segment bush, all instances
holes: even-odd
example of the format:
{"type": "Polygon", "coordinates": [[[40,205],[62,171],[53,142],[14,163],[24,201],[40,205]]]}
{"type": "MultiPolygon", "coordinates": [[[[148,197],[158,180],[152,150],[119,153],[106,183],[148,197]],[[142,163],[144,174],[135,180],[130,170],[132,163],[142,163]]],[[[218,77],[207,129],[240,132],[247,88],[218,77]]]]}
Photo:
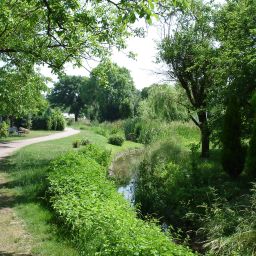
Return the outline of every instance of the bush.
{"type": "Polygon", "coordinates": [[[92,144],[88,144],[87,146],[80,150],[80,153],[84,155],[85,156],[92,158],[99,164],[106,167],[109,165],[110,161],[111,151],[108,151],[101,148],[97,146],[92,144]]]}
{"type": "Polygon", "coordinates": [[[81,138],[81,143],[79,143],[83,146],[85,146],[91,143],[90,142],[88,139],[84,138],[82,140],[81,138]]]}
{"type": "Polygon", "coordinates": [[[50,109],[48,109],[41,115],[33,117],[32,122],[32,128],[35,130],[52,130],[63,131],[65,128],[65,121],[64,117],[60,111],[61,110],[55,109],[56,110],[50,109]]]}
{"type": "Polygon", "coordinates": [[[121,195],[117,193],[115,185],[110,181],[106,179],[106,166],[101,165],[94,159],[94,155],[91,151],[98,151],[93,145],[89,145],[84,152],[71,152],[59,158],[52,163],[50,167],[51,172],[48,179],[50,184],[49,191],[51,195],[50,201],[55,212],[63,224],[67,231],[71,233],[72,240],[75,244],[78,250],[80,255],[104,255],[119,256],[145,255],[149,256],[162,255],[193,255],[190,251],[170,241],[170,237],[163,234],[160,229],[154,223],[144,222],[136,218],[136,213],[129,205],[121,195]]]}
{"type": "MultiPolygon", "coordinates": [[[[220,179],[225,174],[221,174],[214,164],[210,162],[203,162],[199,161],[199,153],[194,151],[190,153],[181,148],[180,143],[172,140],[160,142],[151,145],[146,150],[144,159],[140,165],[135,189],[135,202],[141,206],[141,211],[143,215],[152,214],[171,224],[176,228],[180,228],[184,231],[189,230],[197,230],[200,226],[198,216],[205,213],[205,209],[200,205],[209,205],[213,203],[215,199],[215,193],[214,182],[220,179]]],[[[225,183],[223,177],[223,187],[225,183]]]]}
{"type": "Polygon", "coordinates": [[[113,135],[109,137],[108,142],[110,144],[114,145],[121,146],[124,142],[125,141],[123,137],[119,135],[113,135]]]}
{"type": "Polygon", "coordinates": [[[222,138],[222,164],[223,168],[231,177],[236,178],[240,175],[243,170],[244,166],[245,158],[245,151],[242,146],[241,141],[241,117],[240,108],[238,100],[235,96],[230,96],[229,103],[225,114],[222,138]]]}
{"type": "Polygon", "coordinates": [[[204,228],[200,231],[205,233],[208,242],[205,244],[205,248],[209,250],[210,255],[255,255],[256,247],[256,223],[255,219],[256,211],[256,184],[254,183],[252,187],[250,195],[243,195],[236,200],[236,203],[232,203],[226,200],[219,200],[214,204],[212,208],[208,208],[207,214],[202,219],[202,223],[204,223],[204,228]]]}
{"type": "Polygon", "coordinates": [[[79,148],[81,143],[80,140],[77,140],[72,143],[74,149],[75,148],[79,148]]]}
{"type": "Polygon", "coordinates": [[[7,137],[9,133],[8,128],[9,130],[9,125],[5,122],[4,121],[0,123],[0,138],[5,137],[7,137]]]}

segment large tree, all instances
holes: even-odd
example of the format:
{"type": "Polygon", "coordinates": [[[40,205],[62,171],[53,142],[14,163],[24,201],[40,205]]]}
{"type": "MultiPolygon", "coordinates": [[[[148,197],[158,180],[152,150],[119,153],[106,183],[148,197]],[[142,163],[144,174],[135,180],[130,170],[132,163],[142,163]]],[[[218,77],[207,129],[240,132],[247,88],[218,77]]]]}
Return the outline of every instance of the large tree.
{"type": "MultiPolygon", "coordinates": [[[[111,47],[123,48],[125,45],[125,40],[128,36],[140,33],[140,30],[131,28],[131,24],[135,22],[139,17],[144,18],[150,22],[157,0],[143,0],[133,1],[91,0],[87,1],[67,0],[0,0],[0,52],[1,72],[6,74],[11,69],[17,69],[18,73],[24,70],[34,76],[35,70],[34,71],[35,64],[47,64],[55,72],[61,70],[66,62],[72,62],[80,66],[83,59],[89,59],[93,57],[102,57],[110,52],[111,47]]],[[[18,95],[15,94],[19,89],[6,96],[6,92],[11,84],[4,82],[1,89],[4,92],[5,96],[0,98],[0,105],[5,106],[9,106],[9,100],[8,98],[11,94],[13,101],[19,102],[18,95]]],[[[25,89],[26,83],[17,82],[16,86],[20,85],[20,90],[29,90],[32,94],[32,89],[37,93],[38,86],[29,86],[25,89]]],[[[6,76],[5,81],[10,81],[9,77],[14,74],[12,72],[6,76]]],[[[19,108],[24,107],[24,105],[19,105],[19,108]]]]}
{"type": "Polygon", "coordinates": [[[42,94],[42,92],[47,90],[46,81],[41,76],[34,72],[27,72],[26,70],[8,69],[0,69],[0,116],[15,117],[20,117],[37,112],[39,108],[43,105],[45,100],[42,94]]]}
{"type": "Polygon", "coordinates": [[[137,100],[137,92],[135,88],[134,83],[129,71],[125,68],[120,67],[115,64],[108,62],[99,64],[91,73],[90,80],[90,89],[88,92],[87,90],[82,94],[87,95],[87,103],[88,101],[88,95],[94,101],[93,105],[98,107],[98,118],[102,121],[107,120],[112,121],[114,120],[126,118],[134,115],[135,107],[137,100]]]}
{"type": "Polygon", "coordinates": [[[210,19],[210,11],[207,6],[197,4],[189,12],[183,13],[178,13],[176,17],[176,26],[175,30],[165,36],[159,46],[159,54],[160,60],[164,61],[168,66],[168,76],[172,79],[178,81],[180,86],[184,89],[190,104],[189,111],[194,122],[199,128],[201,133],[201,139],[202,149],[201,153],[202,157],[208,157],[209,153],[209,141],[210,131],[208,123],[208,119],[209,109],[207,103],[207,97],[209,89],[213,86],[212,64],[212,60],[215,54],[215,50],[210,19]]]}
{"type": "Polygon", "coordinates": [[[101,57],[104,53],[108,51],[108,47],[116,45],[120,48],[124,47],[124,39],[134,31],[129,25],[135,22],[138,17],[144,17],[150,21],[154,7],[158,1],[154,0],[148,1],[144,0],[132,1],[91,0],[89,1],[65,0],[2,0],[0,3],[0,60],[13,65],[23,64],[39,64],[46,63],[55,70],[62,68],[65,62],[76,61],[79,65],[81,58],[101,57]]]}
{"type": "Polygon", "coordinates": [[[68,76],[64,75],[66,76],[61,76],[58,82],[54,84],[54,87],[48,97],[49,100],[52,106],[56,106],[61,108],[63,110],[67,110],[70,114],[74,114],[75,118],[75,121],[78,121],[78,118],[81,113],[81,112],[85,106],[85,101],[82,99],[81,94],[82,87],[86,87],[88,83],[88,78],[79,76],[68,76]]]}

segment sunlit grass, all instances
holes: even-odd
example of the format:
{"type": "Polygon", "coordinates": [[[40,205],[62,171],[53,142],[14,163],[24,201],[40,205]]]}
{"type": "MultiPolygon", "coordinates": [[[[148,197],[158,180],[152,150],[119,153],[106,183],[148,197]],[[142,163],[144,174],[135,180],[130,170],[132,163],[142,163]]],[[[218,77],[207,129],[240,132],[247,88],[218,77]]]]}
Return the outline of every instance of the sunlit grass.
{"type": "Polygon", "coordinates": [[[0,138],[0,143],[2,142],[6,142],[20,140],[28,139],[38,137],[45,136],[53,134],[58,133],[58,131],[53,131],[37,130],[31,130],[29,134],[15,135],[11,135],[5,138],[0,138]]]}
{"type": "MultiPolygon", "coordinates": [[[[141,144],[126,141],[121,147],[108,144],[106,137],[94,133],[91,127],[84,126],[84,130],[81,130],[81,133],[70,137],[36,144],[28,146],[17,152],[0,165],[0,172],[6,173],[10,181],[6,185],[12,194],[16,196],[14,203],[14,209],[21,218],[25,220],[26,225],[29,232],[32,236],[33,246],[33,252],[37,255],[54,256],[65,255],[79,255],[69,243],[56,221],[53,215],[47,205],[47,195],[44,193],[47,185],[46,179],[48,172],[47,168],[51,160],[67,151],[74,150],[72,146],[73,141],[85,138],[91,142],[99,145],[111,151],[113,157],[118,152],[131,148],[142,147],[141,144]]],[[[47,132],[42,132],[38,131],[36,134],[47,135],[47,132]]]]}

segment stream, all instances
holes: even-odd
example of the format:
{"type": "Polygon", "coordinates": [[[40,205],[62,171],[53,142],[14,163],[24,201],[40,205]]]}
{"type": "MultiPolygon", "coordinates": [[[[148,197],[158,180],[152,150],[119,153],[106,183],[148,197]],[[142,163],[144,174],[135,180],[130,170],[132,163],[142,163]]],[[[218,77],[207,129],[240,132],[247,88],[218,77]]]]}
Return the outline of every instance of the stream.
{"type": "Polygon", "coordinates": [[[125,199],[130,202],[131,205],[134,205],[135,199],[134,192],[135,194],[135,181],[136,171],[140,162],[141,162],[143,153],[143,149],[139,148],[140,149],[131,149],[124,152],[122,152],[116,155],[111,164],[109,168],[109,176],[114,178],[119,185],[118,189],[117,191],[121,194],[122,194],[125,199]]]}
{"type": "MultiPolygon", "coordinates": [[[[143,153],[143,149],[133,149],[117,154],[113,160],[109,168],[109,176],[112,177],[120,184],[117,189],[118,193],[122,194],[125,199],[133,206],[135,202],[135,191],[136,173],[138,169],[138,166],[142,160],[143,153]]],[[[163,232],[169,233],[171,227],[166,223],[164,222],[160,225],[163,232]]]]}

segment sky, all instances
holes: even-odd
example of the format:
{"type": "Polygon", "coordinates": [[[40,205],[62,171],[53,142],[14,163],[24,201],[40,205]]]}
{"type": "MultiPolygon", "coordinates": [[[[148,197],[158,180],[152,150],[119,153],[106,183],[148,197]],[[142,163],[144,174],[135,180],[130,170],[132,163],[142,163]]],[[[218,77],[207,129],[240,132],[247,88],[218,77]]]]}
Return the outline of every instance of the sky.
{"type": "MultiPolygon", "coordinates": [[[[167,77],[158,74],[163,70],[163,65],[155,63],[156,59],[157,51],[157,42],[161,38],[160,34],[161,35],[159,27],[155,25],[146,28],[146,34],[144,38],[131,38],[127,40],[127,47],[126,52],[132,51],[137,55],[135,60],[130,58],[123,52],[119,52],[114,49],[111,60],[116,63],[122,67],[126,67],[130,71],[137,89],[141,89],[145,87],[149,86],[154,83],[163,83],[167,77]]],[[[68,75],[76,75],[87,76],[89,75],[88,68],[90,69],[94,68],[98,64],[95,62],[91,62],[84,68],[75,68],[69,63],[65,65],[65,73],[68,75]]],[[[51,77],[53,81],[57,81],[57,76],[52,74],[50,69],[44,66],[45,67],[40,67],[41,73],[45,76],[51,77]]]]}

